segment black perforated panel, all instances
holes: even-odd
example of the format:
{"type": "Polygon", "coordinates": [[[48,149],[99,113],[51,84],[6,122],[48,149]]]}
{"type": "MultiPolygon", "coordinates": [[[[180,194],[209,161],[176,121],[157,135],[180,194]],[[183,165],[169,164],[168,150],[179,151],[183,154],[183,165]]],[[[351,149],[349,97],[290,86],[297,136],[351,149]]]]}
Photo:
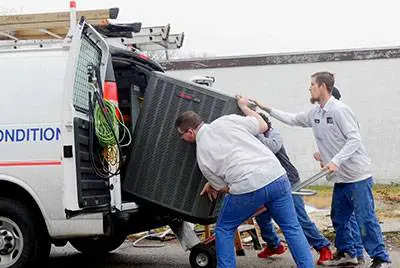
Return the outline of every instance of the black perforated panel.
{"type": "Polygon", "coordinates": [[[123,185],[123,189],[137,197],[160,205],[179,213],[182,217],[195,222],[209,222],[215,219],[219,204],[211,204],[207,199],[198,195],[206,182],[197,166],[195,155],[195,145],[186,143],[180,139],[174,126],[175,121],[179,114],[187,110],[192,110],[201,114],[207,123],[223,115],[239,112],[235,99],[226,95],[212,91],[197,85],[176,80],[161,73],[155,73],[150,80],[145,94],[144,107],[139,118],[134,135],[134,144],[123,185]]]}
{"type": "Polygon", "coordinates": [[[108,181],[97,176],[94,172],[90,156],[89,144],[90,140],[89,135],[89,122],[80,118],[74,118],[75,146],[76,169],[78,197],[79,207],[84,208],[101,205],[109,204],[110,200],[110,195],[108,181]]]}

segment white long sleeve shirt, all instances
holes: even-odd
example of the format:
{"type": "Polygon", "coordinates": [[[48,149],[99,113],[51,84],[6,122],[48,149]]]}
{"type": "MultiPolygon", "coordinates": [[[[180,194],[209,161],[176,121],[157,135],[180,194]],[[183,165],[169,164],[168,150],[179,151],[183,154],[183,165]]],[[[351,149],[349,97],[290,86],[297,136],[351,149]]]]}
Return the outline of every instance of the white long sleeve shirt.
{"type": "Polygon", "coordinates": [[[260,132],[259,121],[255,118],[250,116],[228,115],[219,118],[209,124],[204,124],[199,130],[196,137],[197,150],[196,155],[198,164],[200,169],[213,188],[219,190],[228,185],[231,194],[242,194],[255,191],[267,185],[280,177],[286,173],[274,154],[254,136],[260,132]]]}
{"type": "Polygon", "coordinates": [[[324,165],[331,162],[338,166],[338,171],[327,177],[334,182],[340,183],[341,182],[347,183],[360,181],[371,177],[370,169],[371,161],[367,154],[364,146],[362,143],[359,130],[359,126],[354,114],[348,106],[332,97],[331,97],[323,108],[316,106],[308,112],[295,114],[285,112],[275,109],[271,109],[271,116],[287,124],[305,127],[312,127],[318,148],[324,165]]]}

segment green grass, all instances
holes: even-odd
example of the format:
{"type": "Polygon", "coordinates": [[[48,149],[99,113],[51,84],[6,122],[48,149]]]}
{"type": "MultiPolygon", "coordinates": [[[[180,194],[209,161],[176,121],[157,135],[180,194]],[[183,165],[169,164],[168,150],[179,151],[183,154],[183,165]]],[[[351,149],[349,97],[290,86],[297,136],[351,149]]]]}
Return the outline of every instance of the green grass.
{"type": "Polygon", "coordinates": [[[333,190],[333,186],[323,185],[316,185],[314,186],[310,186],[306,188],[317,192],[318,195],[324,195],[322,196],[331,195],[333,190]]]}
{"type": "MultiPolygon", "coordinates": [[[[384,239],[386,243],[384,244],[390,244],[392,248],[393,246],[400,249],[400,232],[388,232],[384,233],[384,239]]],[[[334,243],[336,234],[334,230],[328,229],[330,230],[322,230],[322,234],[329,240],[334,243]]]]}
{"type": "Polygon", "coordinates": [[[377,185],[375,185],[373,189],[374,190],[374,194],[386,201],[399,202],[400,202],[400,184],[385,185],[379,184],[377,185]]]}
{"type": "MultiPolygon", "coordinates": [[[[377,184],[373,186],[373,191],[376,198],[379,198],[385,201],[400,202],[400,184],[393,184],[389,185],[385,184],[377,184]]],[[[316,191],[319,196],[331,196],[332,194],[333,188],[332,186],[322,185],[317,185],[308,187],[306,187],[315,191],[316,191]]]]}

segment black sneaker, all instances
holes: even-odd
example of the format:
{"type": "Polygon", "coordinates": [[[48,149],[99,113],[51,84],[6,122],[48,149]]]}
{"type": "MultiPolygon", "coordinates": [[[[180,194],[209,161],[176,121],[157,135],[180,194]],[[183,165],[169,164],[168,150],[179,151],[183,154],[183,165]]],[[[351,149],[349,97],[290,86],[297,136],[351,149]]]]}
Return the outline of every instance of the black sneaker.
{"type": "Polygon", "coordinates": [[[383,260],[377,259],[373,259],[372,263],[370,267],[371,268],[384,268],[391,267],[391,263],[382,261],[383,260]]]}

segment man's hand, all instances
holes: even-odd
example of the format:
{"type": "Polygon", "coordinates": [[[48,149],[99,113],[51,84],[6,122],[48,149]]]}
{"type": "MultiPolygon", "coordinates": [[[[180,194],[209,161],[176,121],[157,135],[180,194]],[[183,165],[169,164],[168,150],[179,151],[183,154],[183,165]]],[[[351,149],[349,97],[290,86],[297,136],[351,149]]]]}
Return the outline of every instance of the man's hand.
{"type": "Polygon", "coordinates": [[[244,97],[240,95],[236,95],[236,98],[239,106],[248,106],[249,102],[247,97],[244,97]]]}
{"type": "Polygon", "coordinates": [[[254,101],[259,108],[269,113],[270,113],[271,109],[268,107],[267,107],[257,100],[254,100],[254,101]]]}
{"type": "Polygon", "coordinates": [[[313,155],[314,159],[317,161],[321,162],[322,161],[321,156],[319,152],[315,152],[313,155]]]}
{"type": "Polygon", "coordinates": [[[320,163],[320,167],[323,168],[324,168],[324,165],[323,165],[321,156],[319,152],[315,152],[313,155],[314,159],[320,163]]]}
{"type": "Polygon", "coordinates": [[[338,168],[334,163],[331,162],[327,164],[326,168],[331,172],[335,172],[339,169],[338,168]]]}
{"type": "Polygon", "coordinates": [[[228,186],[225,186],[225,187],[219,190],[218,192],[221,193],[225,193],[223,194],[228,193],[229,193],[229,189],[230,190],[228,186]]]}
{"type": "Polygon", "coordinates": [[[256,118],[259,123],[259,127],[258,131],[259,133],[263,133],[267,131],[268,130],[268,126],[267,124],[261,116],[257,112],[253,110],[248,107],[249,101],[247,97],[244,97],[240,95],[236,95],[237,102],[239,107],[245,116],[251,116],[255,118],[256,118]]]}
{"type": "Polygon", "coordinates": [[[207,182],[203,188],[200,194],[202,197],[202,195],[207,194],[208,197],[210,201],[212,201],[216,199],[218,195],[218,191],[215,189],[207,182]]]}

